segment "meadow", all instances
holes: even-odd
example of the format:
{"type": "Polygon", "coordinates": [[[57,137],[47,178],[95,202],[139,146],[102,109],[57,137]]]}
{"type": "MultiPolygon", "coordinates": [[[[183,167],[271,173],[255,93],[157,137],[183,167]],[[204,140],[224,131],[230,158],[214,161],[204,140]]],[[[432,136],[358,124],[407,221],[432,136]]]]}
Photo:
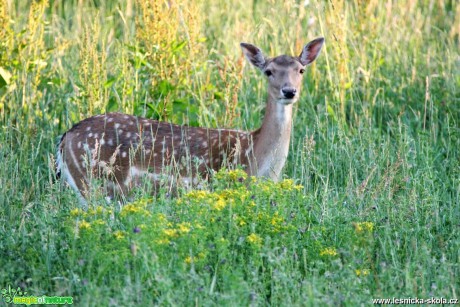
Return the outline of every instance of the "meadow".
{"type": "MultiPolygon", "coordinates": [[[[460,279],[460,2],[452,0],[388,1],[333,0],[277,1],[211,0],[36,1],[0,0],[0,289],[19,288],[29,296],[71,296],[77,306],[183,305],[345,305],[371,305],[376,298],[459,299],[460,279]],[[81,207],[74,192],[54,177],[55,148],[60,136],[81,119],[97,114],[116,111],[187,125],[251,130],[260,127],[266,96],[266,79],[245,60],[238,43],[247,41],[261,47],[267,55],[299,54],[304,44],[321,35],[327,40],[320,56],[307,70],[300,99],[296,105],[289,157],[280,183],[248,177],[241,169],[218,171],[206,189],[184,190],[173,197],[164,191],[153,197],[139,190],[131,203],[108,205],[101,194],[92,196],[87,209],[81,207]]],[[[7,304],[13,292],[3,291],[0,304],[7,304]]]]}

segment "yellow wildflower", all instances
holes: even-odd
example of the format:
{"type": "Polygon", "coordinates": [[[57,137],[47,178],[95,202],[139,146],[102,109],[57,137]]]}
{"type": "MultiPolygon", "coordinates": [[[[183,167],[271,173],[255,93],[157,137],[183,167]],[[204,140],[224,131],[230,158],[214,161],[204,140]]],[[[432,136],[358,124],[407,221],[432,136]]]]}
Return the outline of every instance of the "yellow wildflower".
{"type": "Polygon", "coordinates": [[[337,252],[335,248],[333,248],[327,247],[329,248],[325,248],[320,251],[320,256],[336,256],[337,254],[337,252]]]}
{"type": "Polygon", "coordinates": [[[132,203],[124,206],[121,211],[120,215],[123,217],[127,215],[132,214],[139,213],[145,216],[149,216],[151,215],[150,212],[144,209],[144,204],[142,203],[132,203]]]}
{"type": "Polygon", "coordinates": [[[124,232],[119,230],[117,231],[116,231],[113,233],[114,237],[118,240],[122,240],[125,236],[124,232]]]}
{"type": "Polygon", "coordinates": [[[208,196],[208,192],[203,190],[193,190],[185,195],[185,197],[192,199],[195,199],[200,200],[206,198],[208,196]]]}
{"type": "Polygon", "coordinates": [[[251,233],[248,237],[247,235],[247,240],[251,243],[255,245],[258,245],[262,243],[262,239],[257,234],[253,233],[251,233]]]}
{"type": "Polygon", "coordinates": [[[270,192],[271,188],[270,186],[266,185],[262,185],[261,190],[264,192],[270,192]]]}
{"type": "Polygon", "coordinates": [[[293,179],[285,179],[278,184],[280,188],[286,191],[290,191],[295,190],[299,191],[303,189],[304,187],[301,185],[295,185],[293,179]]]}
{"type": "Polygon", "coordinates": [[[161,222],[165,222],[167,219],[165,215],[166,214],[158,213],[156,216],[157,220],[161,222]]]}
{"type": "Polygon", "coordinates": [[[167,237],[177,237],[178,233],[177,235],[177,230],[175,229],[164,229],[163,232],[167,237]]]}
{"type": "Polygon", "coordinates": [[[374,228],[374,224],[371,222],[356,222],[358,223],[353,223],[354,228],[357,233],[361,233],[365,232],[372,233],[374,228]]]}
{"type": "Polygon", "coordinates": [[[284,220],[282,217],[280,217],[278,212],[275,212],[275,213],[271,220],[271,225],[276,226],[280,225],[284,220]]]}
{"type": "Polygon", "coordinates": [[[160,244],[165,245],[170,243],[170,240],[166,239],[160,239],[156,240],[156,243],[160,244]]]}
{"type": "Polygon", "coordinates": [[[221,198],[219,198],[216,203],[215,203],[213,207],[218,211],[220,211],[225,208],[226,204],[224,200],[221,198]]]}
{"type": "Polygon", "coordinates": [[[358,277],[361,276],[365,276],[369,275],[369,270],[367,269],[357,269],[356,268],[355,273],[358,277]]]}
{"type": "Polygon", "coordinates": [[[245,171],[238,169],[227,172],[229,173],[228,174],[228,178],[233,181],[240,180],[240,179],[245,180],[246,180],[247,176],[247,173],[245,171]]]}
{"type": "Polygon", "coordinates": [[[184,260],[185,263],[190,264],[190,263],[198,261],[205,258],[207,256],[202,252],[201,252],[196,255],[192,257],[193,256],[187,256],[184,260]]]}
{"type": "Polygon", "coordinates": [[[104,225],[107,223],[101,219],[98,219],[94,221],[93,224],[98,225],[104,225]]]}
{"type": "Polygon", "coordinates": [[[294,185],[294,189],[298,191],[300,191],[305,188],[304,187],[303,185],[294,185]]]}
{"type": "Polygon", "coordinates": [[[186,233],[190,232],[191,227],[190,223],[186,222],[182,223],[181,223],[177,225],[178,227],[179,232],[182,233],[186,233]]]}
{"type": "Polygon", "coordinates": [[[72,209],[70,212],[71,216],[75,216],[74,217],[79,215],[82,214],[82,210],[78,208],[74,208],[76,209],[72,209]]]}
{"type": "Polygon", "coordinates": [[[80,222],[79,227],[81,229],[89,229],[91,228],[91,224],[88,222],[84,220],[80,222]]]}

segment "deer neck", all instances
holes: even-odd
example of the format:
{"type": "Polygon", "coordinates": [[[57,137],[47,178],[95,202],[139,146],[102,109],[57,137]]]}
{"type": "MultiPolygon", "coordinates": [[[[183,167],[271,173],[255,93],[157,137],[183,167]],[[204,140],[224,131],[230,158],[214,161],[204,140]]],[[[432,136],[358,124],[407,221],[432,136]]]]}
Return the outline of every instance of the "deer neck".
{"type": "Polygon", "coordinates": [[[281,172],[287,158],[289,146],[292,123],[292,112],[293,104],[285,104],[279,103],[274,99],[269,97],[266,107],[265,116],[261,128],[254,132],[255,136],[254,148],[255,168],[253,174],[260,177],[266,177],[276,181],[280,178],[281,172]]]}

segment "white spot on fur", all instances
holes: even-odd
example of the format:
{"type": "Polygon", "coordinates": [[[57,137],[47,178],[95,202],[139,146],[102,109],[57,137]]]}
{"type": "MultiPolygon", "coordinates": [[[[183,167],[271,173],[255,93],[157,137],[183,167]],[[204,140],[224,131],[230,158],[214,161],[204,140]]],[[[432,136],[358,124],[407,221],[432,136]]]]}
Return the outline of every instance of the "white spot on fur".
{"type": "Polygon", "coordinates": [[[117,129],[121,126],[120,125],[119,123],[115,123],[114,125],[115,129],[117,129]]]}
{"type": "Polygon", "coordinates": [[[81,143],[82,144],[80,140],[77,145],[77,146],[80,150],[81,147],[81,143]]]}
{"type": "Polygon", "coordinates": [[[89,133],[88,136],[90,139],[93,135],[93,133],[89,133]]]}
{"type": "Polygon", "coordinates": [[[125,158],[127,157],[127,152],[125,151],[123,152],[122,153],[122,157],[125,158]]]}
{"type": "Polygon", "coordinates": [[[91,130],[91,126],[88,126],[86,129],[86,131],[90,131],[91,130]]]}
{"type": "Polygon", "coordinates": [[[133,166],[134,167],[130,167],[128,175],[125,181],[124,180],[124,185],[127,186],[131,183],[132,179],[136,177],[141,177],[146,176],[150,179],[155,181],[160,180],[161,176],[161,174],[151,173],[147,171],[143,170],[133,166]]]}
{"type": "Polygon", "coordinates": [[[113,139],[109,139],[108,141],[108,145],[111,146],[115,145],[114,144],[114,143],[113,139]]]}
{"type": "Polygon", "coordinates": [[[202,144],[203,147],[207,147],[208,145],[207,141],[203,141],[202,144]]]}
{"type": "Polygon", "coordinates": [[[131,137],[131,132],[127,132],[126,137],[129,138],[131,137]]]}

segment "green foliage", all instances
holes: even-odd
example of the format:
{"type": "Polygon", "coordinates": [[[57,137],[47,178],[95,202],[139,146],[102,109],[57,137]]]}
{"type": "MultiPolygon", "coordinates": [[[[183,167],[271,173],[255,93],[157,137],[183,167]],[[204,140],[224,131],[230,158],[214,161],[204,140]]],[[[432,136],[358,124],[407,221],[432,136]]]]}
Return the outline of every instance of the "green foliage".
{"type": "Polygon", "coordinates": [[[0,251],[0,288],[20,288],[30,295],[72,295],[77,304],[146,305],[218,305],[346,305],[369,304],[373,297],[459,297],[460,146],[460,4],[454,1],[252,1],[139,1],[48,1],[0,1],[0,251]],[[87,211],[80,209],[76,195],[54,179],[55,147],[59,135],[81,119],[98,113],[116,111],[197,126],[257,129],[262,120],[266,88],[264,77],[245,63],[238,45],[242,41],[255,43],[269,56],[282,53],[298,54],[305,43],[317,36],[324,36],[327,42],[318,60],[307,70],[304,87],[295,111],[294,128],[284,180],[278,183],[256,180],[239,171],[221,171],[214,176],[205,190],[181,191],[174,197],[162,192],[152,200],[140,189],[131,203],[106,205],[102,197],[94,196],[87,211]]]}

